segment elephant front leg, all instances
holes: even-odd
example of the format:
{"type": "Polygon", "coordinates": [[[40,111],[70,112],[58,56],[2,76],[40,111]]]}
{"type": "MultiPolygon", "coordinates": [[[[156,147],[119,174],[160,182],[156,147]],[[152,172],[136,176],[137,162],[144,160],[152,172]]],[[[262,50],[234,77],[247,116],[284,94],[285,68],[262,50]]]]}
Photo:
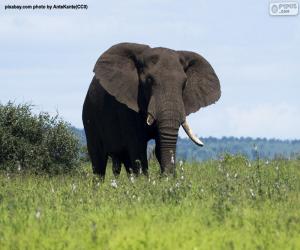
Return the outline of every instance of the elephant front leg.
{"type": "Polygon", "coordinates": [[[134,174],[136,176],[140,175],[142,173],[146,176],[148,176],[148,164],[146,150],[143,154],[137,155],[134,154],[129,156],[124,162],[125,167],[127,171],[129,178],[131,174],[134,174]]]}
{"type": "Polygon", "coordinates": [[[148,164],[147,155],[146,153],[142,155],[141,160],[141,164],[140,169],[141,169],[143,174],[148,177],[148,164]]]}

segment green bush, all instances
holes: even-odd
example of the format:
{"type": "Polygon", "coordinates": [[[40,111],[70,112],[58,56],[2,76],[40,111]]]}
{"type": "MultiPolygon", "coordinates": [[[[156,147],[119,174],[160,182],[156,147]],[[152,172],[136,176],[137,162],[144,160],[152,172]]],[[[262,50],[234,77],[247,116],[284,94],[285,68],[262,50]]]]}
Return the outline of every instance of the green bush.
{"type": "Polygon", "coordinates": [[[32,113],[32,105],[26,104],[16,105],[10,101],[5,105],[0,104],[0,169],[11,170],[32,170],[39,173],[40,171],[54,173],[71,170],[77,166],[79,155],[79,144],[78,140],[71,130],[69,124],[64,121],[57,116],[51,117],[48,113],[42,112],[36,115],[32,113]]]}
{"type": "Polygon", "coordinates": [[[86,162],[90,162],[90,158],[88,152],[87,145],[82,145],[80,148],[80,161],[84,163],[86,162]]]}

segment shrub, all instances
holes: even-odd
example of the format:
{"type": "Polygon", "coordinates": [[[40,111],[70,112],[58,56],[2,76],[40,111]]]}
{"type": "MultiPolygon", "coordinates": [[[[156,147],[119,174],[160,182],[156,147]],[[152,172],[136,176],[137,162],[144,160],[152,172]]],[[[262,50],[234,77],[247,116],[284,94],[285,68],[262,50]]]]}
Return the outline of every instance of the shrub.
{"type": "Polygon", "coordinates": [[[42,112],[36,115],[32,113],[32,105],[26,104],[15,105],[13,102],[9,102],[5,105],[0,104],[0,169],[13,170],[32,170],[36,172],[44,171],[52,173],[71,170],[77,166],[79,155],[79,144],[78,140],[71,130],[69,124],[64,121],[57,116],[51,117],[47,112],[42,112]]]}
{"type": "Polygon", "coordinates": [[[90,162],[90,158],[88,152],[87,145],[82,145],[80,149],[80,161],[82,162],[86,162],[84,163],[89,162],[90,162]]]}

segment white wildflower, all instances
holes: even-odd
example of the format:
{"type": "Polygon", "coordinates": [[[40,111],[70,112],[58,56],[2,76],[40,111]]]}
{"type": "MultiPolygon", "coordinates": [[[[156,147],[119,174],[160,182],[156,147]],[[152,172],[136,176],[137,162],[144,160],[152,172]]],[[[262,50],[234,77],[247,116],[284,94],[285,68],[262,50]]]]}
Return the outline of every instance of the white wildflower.
{"type": "Polygon", "coordinates": [[[73,193],[76,189],[76,186],[73,182],[72,187],[72,188],[73,193]]]}
{"type": "Polygon", "coordinates": [[[234,178],[237,178],[238,174],[236,173],[235,172],[234,178]]]}
{"type": "Polygon", "coordinates": [[[183,179],[184,181],[184,176],[183,175],[180,177],[182,181],[183,179]]]}
{"type": "Polygon", "coordinates": [[[111,185],[113,188],[117,188],[118,187],[117,183],[115,179],[111,180],[111,185]]]}
{"type": "Polygon", "coordinates": [[[171,164],[175,164],[175,159],[173,151],[174,150],[170,150],[171,158],[170,160],[171,164]]]}
{"type": "Polygon", "coordinates": [[[180,183],[177,182],[175,185],[176,188],[179,188],[180,187],[180,183]]]}
{"type": "Polygon", "coordinates": [[[40,210],[37,210],[35,216],[38,220],[39,219],[41,215],[41,214],[40,210]]]}
{"type": "Polygon", "coordinates": [[[252,197],[254,198],[255,197],[255,193],[254,193],[253,189],[250,188],[249,190],[252,197]]]}
{"type": "Polygon", "coordinates": [[[136,182],[135,181],[135,180],[133,175],[130,175],[130,178],[129,178],[132,183],[136,182]]]}
{"type": "Polygon", "coordinates": [[[174,164],[175,163],[174,156],[173,154],[171,157],[171,163],[174,164]]]}
{"type": "Polygon", "coordinates": [[[55,193],[55,191],[53,187],[51,187],[51,192],[54,193],[55,193]]]}
{"type": "Polygon", "coordinates": [[[156,184],[155,180],[153,180],[152,185],[155,185],[156,184]]]}

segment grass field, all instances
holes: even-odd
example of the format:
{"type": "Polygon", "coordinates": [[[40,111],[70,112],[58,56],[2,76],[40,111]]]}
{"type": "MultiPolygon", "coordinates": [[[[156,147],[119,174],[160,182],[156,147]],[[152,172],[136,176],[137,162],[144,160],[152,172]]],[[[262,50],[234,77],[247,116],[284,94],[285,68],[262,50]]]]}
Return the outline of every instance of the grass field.
{"type": "Polygon", "coordinates": [[[91,174],[90,166],[82,166],[78,172],[71,174],[54,176],[26,174],[21,172],[13,173],[0,172],[0,249],[150,249],[300,249],[300,161],[291,161],[281,160],[266,162],[248,162],[245,158],[225,156],[223,160],[192,164],[185,164],[177,167],[177,178],[160,178],[158,174],[158,165],[153,163],[150,168],[150,177],[129,178],[123,173],[117,181],[113,180],[110,167],[105,182],[101,183],[91,174]]]}

